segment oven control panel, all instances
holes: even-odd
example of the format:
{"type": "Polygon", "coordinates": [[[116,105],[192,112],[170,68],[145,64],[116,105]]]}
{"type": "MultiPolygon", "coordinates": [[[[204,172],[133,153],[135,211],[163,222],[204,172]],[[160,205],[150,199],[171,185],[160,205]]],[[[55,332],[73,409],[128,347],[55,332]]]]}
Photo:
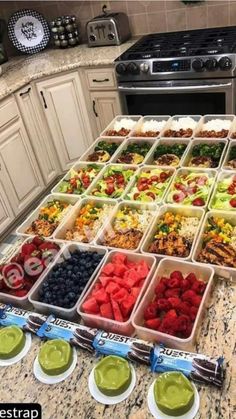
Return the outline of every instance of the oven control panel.
{"type": "Polygon", "coordinates": [[[171,72],[186,71],[190,71],[191,69],[191,61],[190,59],[182,60],[184,59],[180,60],[176,60],[160,61],[154,61],[153,64],[153,70],[152,68],[153,73],[171,72]]]}

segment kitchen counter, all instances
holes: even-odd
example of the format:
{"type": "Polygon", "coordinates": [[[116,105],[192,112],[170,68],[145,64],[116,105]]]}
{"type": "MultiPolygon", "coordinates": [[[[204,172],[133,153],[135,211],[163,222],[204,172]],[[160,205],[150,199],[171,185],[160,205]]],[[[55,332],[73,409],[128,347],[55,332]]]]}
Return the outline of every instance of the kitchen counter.
{"type": "MultiPolygon", "coordinates": [[[[18,364],[2,369],[0,402],[37,402],[42,405],[43,419],[73,419],[77,418],[84,419],[112,418],[117,419],[151,419],[152,417],[148,410],[146,400],[148,389],[156,374],[151,374],[146,366],[135,366],[137,377],[136,386],[131,396],[125,401],[115,406],[104,406],[94,401],[89,392],[87,383],[89,374],[96,362],[96,358],[85,352],[78,351],[78,364],[72,375],[64,382],[51,386],[47,386],[38,382],[34,377],[32,370],[34,360],[38,351],[40,343],[39,339],[34,336],[32,348],[26,357],[18,364]]],[[[197,350],[199,352],[216,357],[223,354],[226,360],[227,374],[223,389],[212,387],[198,386],[200,397],[200,410],[195,419],[233,419],[233,410],[236,397],[236,363],[234,357],[236,329],[236,284],[218,280],[215,287],[202,327],[199,332],[197,350]]]]}
{"type": "Polygon", "coordinates": [[[32,81],[43,77],[78,68],[84,66],[102,66],[111,65],[116,58],[137,41],[137,39],[133,39],[119,46],[115,46],[88,48],[85,43],[74,48],[64,49],[49,49],[31,56],[21,56],[12,58],[6,63],[2,65],[3,74],[0,77],[0,100],[32,81]]]}

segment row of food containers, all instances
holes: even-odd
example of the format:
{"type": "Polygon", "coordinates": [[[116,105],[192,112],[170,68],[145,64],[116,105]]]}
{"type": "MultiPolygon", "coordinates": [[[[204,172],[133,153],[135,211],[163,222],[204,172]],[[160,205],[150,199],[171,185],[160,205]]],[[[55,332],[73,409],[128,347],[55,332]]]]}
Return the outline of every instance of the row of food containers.
{"type": "Polygon", "coordinates": [[[203,116],[199,115],[175,115],[171,117],[168,115],[152,115],[148,116],[134,115],[118,115],[104,130],[100,135],[104,137],[109,137],[113,136],[122,137],[151,138],[158,138],[162,137],[171,138],[188,138],[188,139],[205,137],[210,138],[223,138],[236,139],[236,124],[235,115],[214,115],[212,114],[203,116]]]}
{"type": "MultiPolygon", "coordinates": [[[[191,142],[187,139],[170,139],[164,138],[145,140],[138,140],[134,138],[121,139],[116,137],[111,138],[99,137],[81,157],[79,161],[82,165],[86,163],[117,164],[153,165],[179,167],[195,167],[209,169],[213,168],[215,169],[222,168],[228,170],[232,170],[236,168],[236,140],[229,141],[226,139],[210,139],[208,138],[194,139],[191,142]]],[[[76,171],[78,161],[74,167],[76,171]]]]}
{"type": "MultiPolygon", "coordinates": [[[[40,313],[49,314],[53,313],[57,316],[71,320],[81,317],[84,323],[89,326],[99,328],[116,333],[131,335],[135,332],[140,338],[150,341],[158,341],[170,346],[187,350],[193,347],[205,310],[207,306],[213,285],[214,269],[208,266],[175,259],[165,258],[160,261],[152,255],[142,254],[121,250],[111,251],[99,246],[71,243],[66,244],[58,243],[60,249],[54,259],[46,268],[42,274],[37,280],[27,295],[23,297],[16,297],[0,293],[1,301],[6,301],[23,308],[29,307],[29,303],[40,313]],[[101,259],[88,280],[73,306],[69,308],[50,304],[42,300],[42,292],[50,275],[55,272],[55,268],[68,261],[70,264],[70,258],[76,251],[100,255],[101,259]],[[184,322],[184,329],[172,330],[168,332],[168,328],[164,323],[160,330],[151,324],[153,317],[148,314],[154,303],[163,302],[164,296],[158,292],[165,281],[165,292],[173,296],[173,278],[176,274],[180,276],[182,282],[194,281],[201,288],[198,292],[198,298],[193,315],[189,316],[188,331],[184,322]],[[133,283],[126,290],[127,301],[132,296],[131,302],[127,305],[122,306],[118,297],[124,289],[122,285],[116,289],[116,282],[120,279],[117,275],[121,276],[122,268],[126,264],[132,270],[136,265],[141,277],[132,279],[133,283]],[[112,301],[112,307],[116,312],[118,300],[121,311],[111,316],[107,312],[108,307],[104,300],[108,292],[112,301]],[[112,263],[115,269],[119,268],[119,272],[111,272],[112,263]],[[167,281],[172,279],[172,284],[167,281]],[[96,301],[97,307],[93,307],[96,301]]],[[[179,299],[183,298],[183,309],[190,306],[190,300],[184,289],[179,294],[179,299]]],[[[162,306],[161,311],[161,317],[171,308],[162,306]]],[[[32,239],[27,239],[23,245],[32,243],[32,239]]],[[[132,277],[128,277],[125,282],[129,283],[132,277]]],[[[178,316],[183,316],[177,309],[178,316]]],[[[175,298],[170,301],[174,304],[175,298]]],[[[122,297],[124,302],[126,297],[122,297]]]]}

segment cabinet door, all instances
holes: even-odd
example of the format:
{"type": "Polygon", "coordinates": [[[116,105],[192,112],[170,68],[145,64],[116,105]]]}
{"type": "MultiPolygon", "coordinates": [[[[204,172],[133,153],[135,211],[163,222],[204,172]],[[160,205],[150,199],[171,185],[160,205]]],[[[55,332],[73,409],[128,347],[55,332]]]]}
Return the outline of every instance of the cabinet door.
{"type": "Polygon", "coordinates": [[[14,219],[14,215],[9,202],[8,201],[7,197],[1,183],[0,184],[0,234],[3,232],[14,219]]]}
{"type": "Polygon", "coordinates": [[[16,99],[30,139],[38,163],[45,183],[47,185],[51,183],[59,174],[60,170],[57,155],[54,149],[50,133],[46,125],[47,125],[45,117],[42,113],[40,104],[32,87],[29,84],[15,94],[16,99]]]}
{"type": "Polygon", "coordinates": [[[43,189],[43,182],[40,171],[23,124],[20,119],[7,128],[0,132],[0,154],[1,176],[4,188],[15,214],[17,215],[37,197],[43,189]]]}
{"type": "Polygon", "coordinates": [[[69,74],[58,76],[36,83],[36,85],[50,129],[56,150],[63,170],[68,169],[84,152],[88,146],[93,141],[91,132],[89,119],[84,98],[82,92],[82,88],[79,76],[77,72],[71,72],[69,74]]]}
{"type": "Polygon", "coordinates": [[[97,128],[98,132],[98,135],[107,127],[115,116],[121,114],[121,110],[119,96],[116,91],[105,91],[103,92],[91,92],[90,96],[91,96],[93,110],[96,121],[97,128]]]}

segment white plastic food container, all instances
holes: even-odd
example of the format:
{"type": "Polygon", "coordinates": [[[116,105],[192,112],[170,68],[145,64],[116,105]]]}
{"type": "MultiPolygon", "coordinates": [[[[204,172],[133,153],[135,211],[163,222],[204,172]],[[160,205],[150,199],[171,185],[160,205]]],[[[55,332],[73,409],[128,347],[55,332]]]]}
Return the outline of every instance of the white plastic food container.
{"type": "MultiPolygon", "coordinates": [[[[72,212],[67,216],[58,228],[54,236],[54,238],[60,241],[70,241],[65,238],[65,233],[66,235],[67,230],[70,230],[74,228],[74,225],[78,215],[83,207],[88,204],[92,204],[94,206],[102,207],[105,205],[109,205],[110,207],[110,211],[108,217],[114,212],[117,207],[117,201],[106,199],[107,200],[96,198],[84,198],[75,205],[72,212]]],[[[108,219],[102,224],[93,238],[89,239],[89,236],[88,239],[88,243],[92,243],[95,242],[96,238],[103,227],[106,223],[108,219]]],[[[77,240],[73,240],[73,242],[80,242],[77,240]]]]}
{"type": "Polygon", "coordinates": [[[65,196],[71,196],[77,198],[81,197],[85,194],[85,190],[83,193],[79,194],[71,194],[63,192],[60,192],[60,187],[62,183],[64,180],[68,180],[70,178],[70,174],[71,170],[73,170],[77,171],[85,168],[92,164],[98,166],[99,170],[99,171],[95,177],[90,184],[90,186],[95,179],[96,179],[99,174],[99,172],[103,169],[104,165],[104,164],[99,163],[85,162],[78,162],[80,163],[76,163],[66,174],[54,187],[51,192],[53,195],[54,193],[59,194],[65,196]]]}
{"type": "Polygon", "coordinates": [[[136,129],[133,129],[129,135],[129,137],[133,137],[137,139],[150,139],[155,138],[153,139],[159,138],[161,134],[165,129],[167,123],[170,118],[170,115],[146,115],[140,119],[135,128],[136,129]],[[161,129],[160,128],[159,134],[158,134],[154,136],[146,136],[144,135],[136,136],[136,133],[140,131],[144,123],[148,121],[154,121],[152,120],[159,122],[165,121],[165,123],[161,129]]]}
{"type": "MultiPolygon", "coordinates": [[[[16,296],[12,295],[2,292],[0,292],[0,301],[4,303],[8,303],[21,308],[28,308],[30,305],[29,300],[28,300],[30,292],[40,283],[41,279],[46,273],[50,268],[54,262],[55,261],[51,261],[35,282],[29,291],[25,296],[21,297],[16,296]]],[[[4,262],[4,266],[11,262],[12,258],[19,254],[21,251],[22,246],[27,243],[31,243],[31,242],[33,238],[28,238],[23,241],[21,245],[9,258],[9,259],[4,262]]],[[[61,252],[64,246],[64,243],[61,243],[55,240],[46,239],[45,241],[47,242],[51,242],[56,243],[59,247],[58,253],[61,252]]],[[[57,255],[56,255],[54,260],[56,260],[57,255]]]]}
{"type": "Polygon", "coordinates": [[[205,144],[210,145],[215,144],[224,143],[224,147],[218,164],[214,169],[219,169],[222,165],[225,154],[228,144],[228,143],[227,139],[217,139],[202,138],[198,139],[193,139],[191,142],[187,151],[183,157],[184,157],[182,161],[181,167],[190,168],[190,167],[194,170],[195,168],[200,169],[207,170],[211,170],[211,168],[202,167],[196,166],[192,166],[189,164],[192,157],[192,151],[194,146],[201,144],[205,144]]]}
{"type": "MultiPolygon", "coordinates": [[[[235,171],[228,171],[224,170],[219,172],[218,176],[214,185],[213,192],[208,206],[209,210],[220,211],[232,211],[236,212],[236,208],[235,207],[229,208],[223,208],[219,209],[213,208],[213,201],[216,195],[218,186],[221,181],[227,178],[229,178],[233,179],[234,175],[236,178],[236,168],[235,171]]],[[[229,200],[235,196],[233,194],[231,197],[230,199],[230,194],[229,197],[228,201],[231,201],[229,200]]]]}
{"type": "Polygon", "coordinates": [[[90,197],[97,198],[101,198],[105,200],[108,199],[112,199],[117,201],[121,201],[125,195],[130,183],[135,175],[138,168],[138,166],[134,165],[111,164],[110,164],[106,166],[105,166],[99,174],[99,175],[87,190],[85,195],[90,197]],[[115,167],[119,170],[127,170],[134,169],[133,174],[125,187],[122,194],[118,197],[117,198],[105,197],[101,197],[93,195],[92,192],[96,186],[99,181],[103,179],[104,175],[106,172],[110,167],[115,167]]]}
{"type": "Polygon", "coordinates": [[[172,205],[165,205],[161,206],[158,213],[154,219],[150,227],[142,244],[141,248],[141,252],[145,254],[150,254],[155,256],[159,259],[168,257],[170,260],[174,259],[187,261],[191,259],[192,253],[202,224],[205,213],[203,209],[195,207],[178,206],[172,205]],[[157,231],[157,225],[159,221],[163,216],[166,212],[170,212],[176,215],[177,214],[188,217],[197,217],[199,220],[199,224],[188,256],[186,257],[171,256],[160,253],[151,253],[148,249],[153,240],[154,237],[157,231]]]}
{"type": "MultiPolygon", "coordinates": [[[[234,119],[234,115],[228,114],[219,115],[217,114],[210,114],[203,116],[199,122],[199,123],[195,132],[194,138],[202,138],[198,136],[200,135],[199,134],[203,129],[203,125],[208,122],[217,119],[223,120],[227,120],[231,121],[231,125],[230,126],[228,135],[227,135],[221,138],[227,138],[230,137],[232,127],[232,123],[234,119]]],[[[216,137],[208,137],[206,137],[212,139],[216,137]]],[[[218,137],[217,137],[215,138],[218,139],[222,139],[218,137]]],[[[218,130],[221,131],[222,128],[218,130]]]]}
{"type": "Polygon", "coordinates": [[[133,334],[134,328],[131,321],[134,313],[152,277],[155,267],[156,261],[153,256],[145,256],[123,250],[118,251],[116,250],[108,253],[104,261],[102,266],[96,276],[96,277],[83,297],[78,304],[77,309],[78,313],[81,317],[85,325],[105,330],[111,332],[125,335],[129,336],[133,334]],[[104,266],[111,261],[113,257],[116,253],[121,253],[127,256],[131,262],[138,262],[142,260],[146,261],[150,268],[148,275],[146,278],[129,319],[125,322],[118,322],[118,321],[102,317],[97,315],[87,314],[82,310],[82,306],[92,291],[95,284],[99,281],[99,277],[104,266]]]}
{"type": "Polygon", "coordinates": [[[111,163],[124,165],[128,165],[129,163],[121,163],[117,161],[120,157],[121,156],[123,151],[125,151],[130,144],[141,143],[139,144],[147,143],[152,146],[151,147],[150,149],[144,157],[142,162],[140,163],[130,163],[131,166],[132,165],[136,164],[139,166],[145,164],[154,147],[156,140],[152,138],[153,139],[149,139],[145,138],[146,139],[134,138],[130,137],[123,142],[122,145],[114,156],[112,157],[111,162],[111,163]]]}
{"type": "Polygon", "coordinates": [[[175,173],[175,168],[170,166],[164,167],[166,166],[151,166],[145,165],[141,167],[140,167],[137,172],[135,176],[130,183],[125,196],[125,199],[130,201],[131,202],[136,202],[142,204],[154,204],[159,205],[163,203],[174,175],[175,173]],[[131,192],[131,191],[138,181],[138,176],[139,178],[140,174],[150,170],[156,170],[154,169],[159,169],[164,172],[168,171],[172,172],[172,176],[170,176],[169,180],[167,183],[166,187],[162,196],[157,198],[155,201],[146,202],[137,200],[130,200],[127,194],[131,192]]]}
{"type": "Polygon", "coordinates": [[[104,141],[107,143],[114,143],[118,144],[118,148],[117,149],[107,162],[101,162],[99,163],[101,164],[108,163],[112,159],[119,149],[126,137],[122,138],[124,137],[100,137],[96,139],[92,144],[82,155],[79,160],[82,162],[92,163],[95,164],[100,162],[95,162],[90,160],[89,161],[89,156],[93,153],[95,148],[98,144],[99,142],[104,141]]]}
{"type": "Polygon", "coordinates": [[[232,123],[231,129],[229,137],[230,140],[232,141],[236,139],[236,117],[234,117],[234,119],[232,123]]]}
{"type": "MultiPolygon", "coordinates": [[[[105,224],[103,229],[102,229],[97,237],[96,241],[96,245],[103,246],[104,246],[109,249],[123,250],[123,248],[108,246],[104,244],[103,243],[104,238],[106,233],[112,233],[113,231],[113,224],[117,214],[119,210],[123,209],[124,207],[128,207],[137,209],[138,210],[140,209],[144,211],[151,211],[154,217],[158,210],[157,206],[154,204],[147,204],[139,203],[131,201],[124,201],[119,203],[119,204],[109,218],[107,224],[105,224]]],[[[124,249],[125,251],[138,252],[140,249],[144,239],[145,239],[146,233],[148,230],[148,226],[144,231],[141,239],[137,248],[133,249],[124,249]]],[[[153,219],[154,218],[152,218],[151,223],[153,219]]]]}
{"type": "MultiPolygon", "coordinates": [[[[236,171],[236,165],[235,168],[233,168],[228,165],[229,159],[230,154],[232,147],[235,147],[236,150],[236,140],[231,140],[229,143],[229,145],[226,152],[224,160],[222,165],[222,169],[225,170],[236,171]]],[[[236,133],[236,128],[235,131],[236,133]]],[[[235,159],[236,161],[236,158],[235,159]]]]}
{"type": "Polygon", "coordinates": [[[138,337],[147,341],[162,343],[169,347],[185,350],[193,350],[197,334],[201,324],[204,313],[205,312],[210,295],[213,283],[214,270],[210,267],[206,266],[204,267],[198,264],[176,260],[170,260],[166,258],[160,262],[147,290],[144,295],[132,319],[132,323],[135,329],[135,332],[138,337]],[[207,284],[201,303],[199,307],[197,316],[195,320],[191,334],[189,337],[184,339],[170,335],[144,327],[143,322],[143,314],[145,309],[150,302],[153,301],[155,294],[155,288],[162,277],[168,277],[174,271],[180,271],[185,276],[193,272],[199,280],[200,279],[207,284]]]}
{"type": "Polygon", "coordinates": [[[117,115],[113,120],[105,129],[101,134],[100,136],[105,138],[108,137],[109,138],[114,137],[110,135],[107,135],[107,131],[109,130],[113,130],[114,129],[114,125],[116,121],[119,121],[123,119],[129,119],[135,121],[136,123],[132,128],[128,134],[124,136],[114,135],[115,138],[116,137],[125,138],[129,135],[131,131],[135,129],[136,125],[139,121],[142,116],[143,115],[117,115]]]}
{"type": "Polygon", "coordinates": [[[227,221],[231,223],[232,225],[236,227],[236,217],[234,213],[230,211],[219,211],[211,210],[206,214],[199,234],[194,249],[192,256],[192,261],[202,265],[203,267],[207,266],[211,266],[214,270],[217,275],[227,280],[236,280],[236,268],[226,267],[220,265],[216,265],[208,263],[203,263],[198,261],[198,256],[202,249],[203,243],[203,235],[207,225],[208,219],[212,217],[217,217],[222,218],[227,221]]]}
{"type": "Polygon", "coordinates": [[[190,173],[199,173],[200,177],[202,175],[208,176],[208,177],[213,179],[212,185],[209,188],[208,197],[204,205],[199,208],[207,208],[208,203],[214,186],[215,180],[217,173],[217,171],[213,169],[207,169],[209,170],[194,168],[195,169],[187,168],[181,168],[176,171],[169,188],[165,198],[165,203],[167,204],[182,205],[180,206],[192,207],[196,208],[195,206],[191,205],[185,205],[181,202],[180,204],[174,202],[173,203],[169,197],[169,193],[170,194],[178,176],[190,173]]]}
{"type": "Polygon", "coordinates": [[[48,274],[55,265],[64,261],[64,260],[69,258],[71,252],[75,251],[77,249],[83,251],[96,252],[104,256],[108,255],[107,254],[107,250],[103,248],[97,246],[87,245],[86,244],[80,245],[75,243],[71,243],[64,246],[57,256],[53,263],[51,265],[49,270],[47,270],[35,287],[32,288],[29,294],[29,301],[38,312],[45,314],[54,314],[61,318],[64,318],[70,320],[74,319],[76,316],[76,308],[78,303],[83,297],[83,296],[95,277],[103,262],[104,257],[100,262],[92,275],[86,285],[83,292],[79,297],[75,305],[71,308],[65,308],[44,303],[39,301],[38,298],[39,289],[40,289],[43,283],[47,278],[48,274]]]}
{"type": "MultiPolygon", "coordinates": [[[[161,134],[161,137],[168,138],[173,138],[178,139],[176,138],[182,139],[184,138],[190,140],[194,137],[198,124],[201,119],[201,115],[175,115],[170,119],[169,118],[168,122],[165,127],[161,134]],[[197,123],[195,127],[191,136],[187,137],[166,137],[165,132],[170,129],[172,129],[172,126],[173,122],[178,120],[182,118],[188,118],[186,117],[191,118],[197,123]]],[[[191,127],[186,127],[188,128],[184,128],[182,129],[187,129],[191,127]]]]}
{"type": "MultiPolygon", "coordinates": [[[[35,235],[33,234],[29,234],[25,233],[26,229],[30,226],[32,222],[38,219],[39,213],[40,213],[40,209],[46,205],[49,202],[55,199],[60,200],[66,202],[70,205],[73,206],[67,210],[64,216],[68,215],[69,213],[72,209],[74,204],[80,199],[78,195],[78,197],[66,195],[67,196],[60,194],[50,194],[45,197],[37,207],[36,209],[31,212],[31,213],[26,219],[16,230],[16,234],[21,235],[27,237],[32,237],[35,235]]],[[[45,239],[52,238],[52,235],[48,237],[44,237],[47,238],[45,239]]],[[[64,217],[60,221],[59,225],[61,223],[64,217]]]]}
{"type": "MultiPolygon", "coordinates": [[[[152,148],[151,152],[146,161],[146,164],[149,165],[153,165],[157,166],[154,161],[154,155],[157,147],[164,144],[168,145],[168,146],[176,144],[184,144],[187,146],[182,156],[181,156],[179,164],[176,166],[169,166],[167,167],[178,168],[182,163],[184,158],[187,154],[191,143],[189,140],[190,139],[182,138],[161,138],[155,143],[155,147],[153,148],[152,148]]],[[[160,167],[163,167],[159,165],[157,165],[160,167]]]]}

